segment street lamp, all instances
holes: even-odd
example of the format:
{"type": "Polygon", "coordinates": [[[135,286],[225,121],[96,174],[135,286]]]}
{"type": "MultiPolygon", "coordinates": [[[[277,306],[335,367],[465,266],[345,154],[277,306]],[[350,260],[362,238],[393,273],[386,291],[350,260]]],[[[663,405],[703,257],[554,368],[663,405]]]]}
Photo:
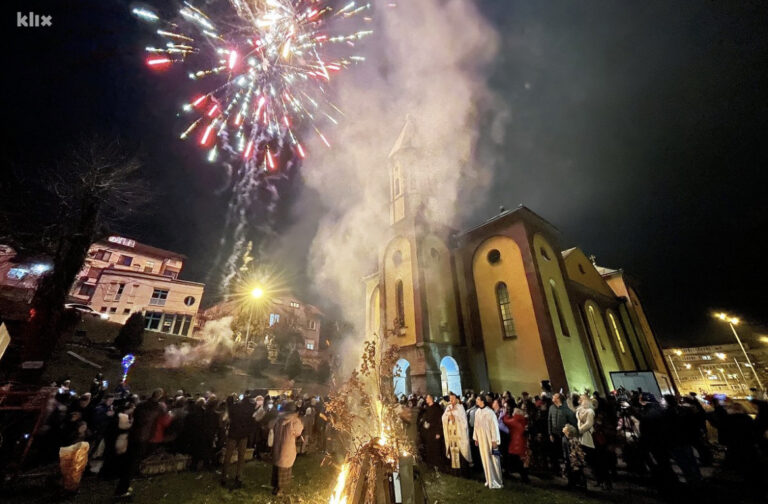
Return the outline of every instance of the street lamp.
{"type": "Polygon", "coordinates": [[[722,312],[715,315],[720,320],[728,323],[743,353],[748,365],[752,370],[757,383],[761,391],[765,391],[759,378],[757,372],[748,355],[736,330],[735,326],[739,324],[740,320],[736,317],[732,317],[722,312]]]}

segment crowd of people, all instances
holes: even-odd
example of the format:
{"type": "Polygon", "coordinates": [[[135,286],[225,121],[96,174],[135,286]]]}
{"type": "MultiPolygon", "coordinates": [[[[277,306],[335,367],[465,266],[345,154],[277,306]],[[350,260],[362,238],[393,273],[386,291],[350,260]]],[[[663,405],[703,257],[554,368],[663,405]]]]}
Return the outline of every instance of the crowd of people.
{"type": "Polygon", "coordinates": [[[323,398],[285,394],[276,396],[260,395],[250,390],[220,398],[209,392],[194,395],[181,390],[169,395],[160,387],[146,397],[135,395],[123,384],[111,392],[107,390],[106,383],[97,375],[88,392],[77,394],[71,389],[69,380],[61,380],[47,419],[38,436],[43,459],[57,457],[59,448],[87,441],[89,448],[88,470],[103,477],[118,479],[115,496],[126,497],[132,494],[131,481],[139,471],[141,463],[154,455],[186,454],[190,470],[221,470],[221,485],[232,488],[242,487],[241,476],[246,456],[260,460],[265,453],[273,466],[272,482],[274,494],[280,495],[291,482],[291,469],[298,454],[324,448],[326,421],[323,398]]]}
{"type": "Polygon", "coordinates": [[[758,495],[764,493],[765,462],[768,457],[768,402],[755,398],[750,400],[758,413],[749,416],[742,402],[712,396],[700,397],[694,393],[681,397],[669,395],[659,398],[645,392],[620,390],[603,397],[600,393],[584,394],[553,393],[544,390],[534,397],[525,392],[516,397],[509,393],[465,392],[461,397],[452,393],[447,396],[413,395],[400,397],[400,414],[412,443],[419,447],[424,462],[437,469],[468,477],[482,476],[488,489],[503,488],[503,478],[517,475],[526,484],[532,471],[543,477],[563,477],[570,488],[587,490],[587,474],[596,486],[611,490],[620,464],[631,472],[649,475],[660,492],[672,491],[684,483],[688,489],[702,484],[701,467],[712,466],[715,452],[724,453],[722,467],[743,478],[746,488],[758,495]]]}
{"type": "MultiPolygon", "coordinates": [[[[701,485],[701,467],[713,465],[714,453],[724,453],[721,464],[743,478],[746,486],[756,493],[764,492],[763,478],[768,450],[768,401],[752,399],[758,414],[749,416],[741,402],[694,395],[657,397],[644,392],[619,390],[607,395],[553,393],[546,389],[534,396],[465,391],[462,395],[413,394],[399,398],[398,413],[411,444],[418,449],[424,465],[462,477],[483,479],[488,489],[502,489],[504,478],[517,478],[528,484],[531,473],[543,478],[565,478],[569,487],[586,490],[589,475],[594,485],[611,490],[620,465],[628,471],[649,475],[660,492],[683,484],[701,485]]],[[[190,470],[221,470],[221,485],[239,488],[245,457],[259,459],[266,455],[273,465],[272,480],[273,492],[280,495],[290,483],[296,455],[311,451],[332,452],[334,440],[325,410],[326,399],[319,397],[259,394],[250,390],[220,398],[209,392],[194,394],[181,390],[169,395],[159,388],[146,397],[138,397],[122,384],[110,392],[101,376],[95,377],[88,392],[76,394],[67,379],[60,382],[47,419],[37,434],[37,445],[42,458],[56,459],[59,448],[88,442],[88,472],[117,479],[116,496],[130,496],[131,482],[146,459],[158,454],[183,454],[190,470]]]]}

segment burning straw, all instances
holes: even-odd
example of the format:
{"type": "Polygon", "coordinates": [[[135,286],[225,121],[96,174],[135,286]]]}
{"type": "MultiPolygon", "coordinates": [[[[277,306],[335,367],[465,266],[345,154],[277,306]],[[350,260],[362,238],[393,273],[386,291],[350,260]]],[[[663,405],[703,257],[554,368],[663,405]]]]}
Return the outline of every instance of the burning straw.
{"type": "Polygon", "coordinates": [[[361,364],[344,383],[337,387],[327,406],[329,422],[338,435],[338,442],[343,443],[347,454],[339,475],[333,494],[329,500],[329,504],[371,504],[382,501],[382,492],[387,486],[387,476],[399,471],[400,464],[414,452],[407,438],[398,414],[398,405],[392,389],[392,374],[399,356],[399,348],[393,345],[384,348],[384,343],[378,338],[365,342],[361,364]]]}

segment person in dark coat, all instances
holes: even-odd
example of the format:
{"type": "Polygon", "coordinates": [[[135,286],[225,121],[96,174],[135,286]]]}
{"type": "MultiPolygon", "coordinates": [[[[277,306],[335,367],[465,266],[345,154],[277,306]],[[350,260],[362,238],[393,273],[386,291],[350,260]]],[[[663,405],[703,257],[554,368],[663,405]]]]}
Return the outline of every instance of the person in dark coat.
{"type": "Polygon", "coordinates": [[[205,406],[203,422],[203,429],[201,433],[203,438],[202,442],[204,447],[204,453],[203,460],[206,467],[213,467],[215,464],[215,455],[217,451],[217,442],[221,427],[222,422],[219,410],[219,400],[211,396],[205,406]]]}
{"type": "Polygon", "coordinates": [[[421,440],[424,447],[424,459],[425,463],[432,467],[443,468],[443,457],[444,445],[442,419],[442,409],[435,401],[433,395],[426,395],[426,407],[421,414],[419,423],[421,440]]]}
{"type": "Polygon", "coordinates": [[[131,495],[130,481],[138,470],[141,461],[146,455],[149,449],[150,441],[154,434],[157,421],[163,412],[163,407],[160,403],[164,394],[163,389],[159,388],[153,392],[151,397],[137,406],[133,415],[133,423],[128,437],[127,470],[122,471],[115,493],[120,497],[127,497],[131,495]]]}
{"type": "Polygon", "coordinates": [[[222,474],[221,484],[224,486],[227,482],[227,475],[233,453],[237,449],[237,463],[234,484],[237,489],[242,486],[240,479],[243,464],[245,460],[245,454],[249,438],[252,433],[253,427],[254,404],[250,402],[250,398],[246,397],[242,400],[236,401],[234,396],[229,396],[226,401],[228,414],[230,423],[225,452],[222,474]]]}
{"type": "Polygon", "coordinates": [[[201,461],[205,461],[206,456],[213,443],[212,437],[210,440],[204,433],[205,421],[205,399],[199,397],[191,408],[186,418],[184,426],[184,437],[189,440],[189,453],[191,457],[190,466],[193,471],[198,470],[201,461]]]}

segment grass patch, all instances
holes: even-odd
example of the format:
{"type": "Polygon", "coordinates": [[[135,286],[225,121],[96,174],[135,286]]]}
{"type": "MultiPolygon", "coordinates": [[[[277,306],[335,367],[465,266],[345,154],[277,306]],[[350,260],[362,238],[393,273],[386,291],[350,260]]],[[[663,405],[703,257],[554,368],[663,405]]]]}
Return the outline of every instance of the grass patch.
{"type": "MultiPolygon", "coordinates": [[[[243,479],[244,487],[237,490],[228,490],[219,485],[219,473],[205,472],[185,472],[135,480],[133,484],[134,492],[133,503],[140,504],[182,503],[187,504],[215,504],[220,503],[279,504],[286,503],[327,504],[338,471],[334,467],[320,465],[321,458],[317,455],[299,457],[294,468],[294,480],[292,489],[285,496],[278,498],[272,496],[270,487],[271,465],[260,461],[248,462],[244,468],[243,479]]],[[[426,478],[427,490],[430,504],[466,504],[471,503],[494,504],[507,504],[511,503],[530,504],[548,503],[569,504],[597,502],[583,495],[554,489],[545,489],[510,481],[505,482],[505,490],[487,490],[481,482],[440,474],[429,474],[426,478]]],[[[65,501],[75,504],[110,503],[115,484],[92,478],[85,478],[79,494],[65,501]]],[[[50,503],[54,496],[52,492],[46,493],[37,489],[17,493],[2,501],[10,504],[25,503],[50,503]]]]}

